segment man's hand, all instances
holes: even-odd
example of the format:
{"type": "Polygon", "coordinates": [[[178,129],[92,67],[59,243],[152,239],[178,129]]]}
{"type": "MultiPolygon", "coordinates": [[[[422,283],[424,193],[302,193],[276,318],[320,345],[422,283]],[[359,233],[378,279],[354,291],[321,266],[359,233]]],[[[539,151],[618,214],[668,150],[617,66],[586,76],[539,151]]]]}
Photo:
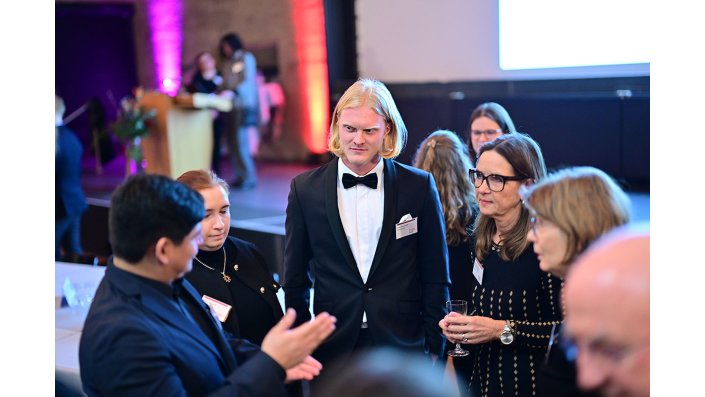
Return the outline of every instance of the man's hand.
{"type": "MultiPolygon", "coordinates": [[[[336,318],[325,312],[319,314],[309,322],[302,324],[297,328],[291,329],[296,317],[295,309],[289,308],[283,318],[266,335],[261,346],[261,350],[268,355],[287,371],[302,363],[335,329],[336,318]]],[[[310,360],[303,364],[311,365],[310,360]]]]}
{"type": "Polygon", "coordinates": [[[286,383],[299,380],[312,380],[314,377],[319,375],[322,368],[322,364],[311,356],[307,356],[304,361],[297,365],[287,370],[286,383]]]}

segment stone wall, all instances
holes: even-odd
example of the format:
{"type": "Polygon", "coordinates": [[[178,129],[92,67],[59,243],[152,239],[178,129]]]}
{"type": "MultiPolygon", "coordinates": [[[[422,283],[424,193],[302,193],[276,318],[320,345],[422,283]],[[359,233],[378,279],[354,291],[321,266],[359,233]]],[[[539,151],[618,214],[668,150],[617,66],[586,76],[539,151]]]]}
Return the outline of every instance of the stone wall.
{"type": "MultiPolygon", "coordinates": [[[[236,32],[240,37],[247,48],[252,48],[256,54],[259,49],[275,49],[279,73],[279,78],[285,93],[287,102],[285,112],[283,133],[279,140],[261,147],[260,154],[262,159],[289,161],[299,161],[307,159],[309,154],[298,126],[302,126],[303,100],[300,95],[299,78],[300,61],[297,56],[296,47],[291,19],[291,0],[182,0],[183,16],[182,68],[186,71],[182,77],[187,82],[192,72],[191,66],[194,56],[200,51],[209,50],[216,56],[219,38],[229,32],[236,32]]],[[[57,0],[57,2],[88,3],[111,2],[133,3],[135,7],[135,14],[133,18],[138,81],[144,88],[149,89],[157,87],[148,17],[147,0],[87,0],[69,1],[57,0]]]]}

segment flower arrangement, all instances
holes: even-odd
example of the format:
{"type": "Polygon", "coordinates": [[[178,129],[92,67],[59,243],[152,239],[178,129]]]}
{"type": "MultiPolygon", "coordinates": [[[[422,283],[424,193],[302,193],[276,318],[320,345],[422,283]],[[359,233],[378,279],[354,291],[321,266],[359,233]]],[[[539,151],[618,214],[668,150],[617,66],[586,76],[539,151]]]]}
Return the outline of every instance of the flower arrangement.
{"type": "Polygon", "coordinates": [[[140,138],[147,134],[148,130],[146,122],[156,116],[156,108],[146,111],[139,106],[137,97],[128,96],[121,99],[118,117],[116,121],[112,126],[115,134],[118,138],[125,142],[140,138]]]}
{"type": "Polygon", "coordinates": [[[141,145],[141,139],[149,132],[147,122],[156,116],[156,109],[145,110],[139,106],[139,99],[141,95],[141,90],[137,89],[134,96],[126,96],[120,102],[120,107],[117,120],[112,124],[112,128],[115,134],[126,146],[127,173],[140,173],[144,168],[144,156],[141,145]]]}

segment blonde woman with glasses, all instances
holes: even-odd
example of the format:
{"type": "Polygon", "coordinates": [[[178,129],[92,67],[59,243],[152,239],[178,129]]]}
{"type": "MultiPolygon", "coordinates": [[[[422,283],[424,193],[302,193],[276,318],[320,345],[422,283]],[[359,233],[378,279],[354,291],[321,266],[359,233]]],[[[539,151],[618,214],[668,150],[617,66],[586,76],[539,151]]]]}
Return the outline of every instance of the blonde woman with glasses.
{"type": "MultiPolygon", "coordinates": [[[[631,204],[627,195],[610,176],[597,168],[589,167],[574,167],[558,171],[523,192],[525,207],[530,211],[532,228],[527,233],[528,240],[532,242],[542,270],[563,279],[576,259],[592,242],[615,228],[630,221],[631,204]]],[[[538,374],[538,389],[543,396],[593,396],[577,389],[576,382],[575,357],[571,355],[571,350],[559,342],[561,325],[557,325],[551,335],[545,362],[538,374]]]]}

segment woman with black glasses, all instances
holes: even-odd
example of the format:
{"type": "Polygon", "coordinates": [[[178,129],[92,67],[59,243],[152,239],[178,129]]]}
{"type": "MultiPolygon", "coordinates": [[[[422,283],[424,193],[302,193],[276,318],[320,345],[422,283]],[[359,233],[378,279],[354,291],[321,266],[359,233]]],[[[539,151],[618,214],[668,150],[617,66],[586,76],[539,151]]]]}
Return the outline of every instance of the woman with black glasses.
{"type": "Polygon", "coordinates": [[[470,388],[473,396],[535,396],[538,369],[544,358],[552,328],[562,320],[560,304],[561,280],[541,271],[538,260],[526,236],[531,226],[529,212],[523,205],[519,194],[521,187],[530,185],[544,177],[546,170],[540,147],[526,134],[514,133],[500,136],[479,148],[476,168],[470,170],[471,180],[474,184],[480,213],[474,229],[474,259],[470,265],[477,283],[473,288],[467,313],[475,311],[475,315],[448,314],[439,324],[449,341],[477,345],[474,367],[470,379],[470,388]]]}

